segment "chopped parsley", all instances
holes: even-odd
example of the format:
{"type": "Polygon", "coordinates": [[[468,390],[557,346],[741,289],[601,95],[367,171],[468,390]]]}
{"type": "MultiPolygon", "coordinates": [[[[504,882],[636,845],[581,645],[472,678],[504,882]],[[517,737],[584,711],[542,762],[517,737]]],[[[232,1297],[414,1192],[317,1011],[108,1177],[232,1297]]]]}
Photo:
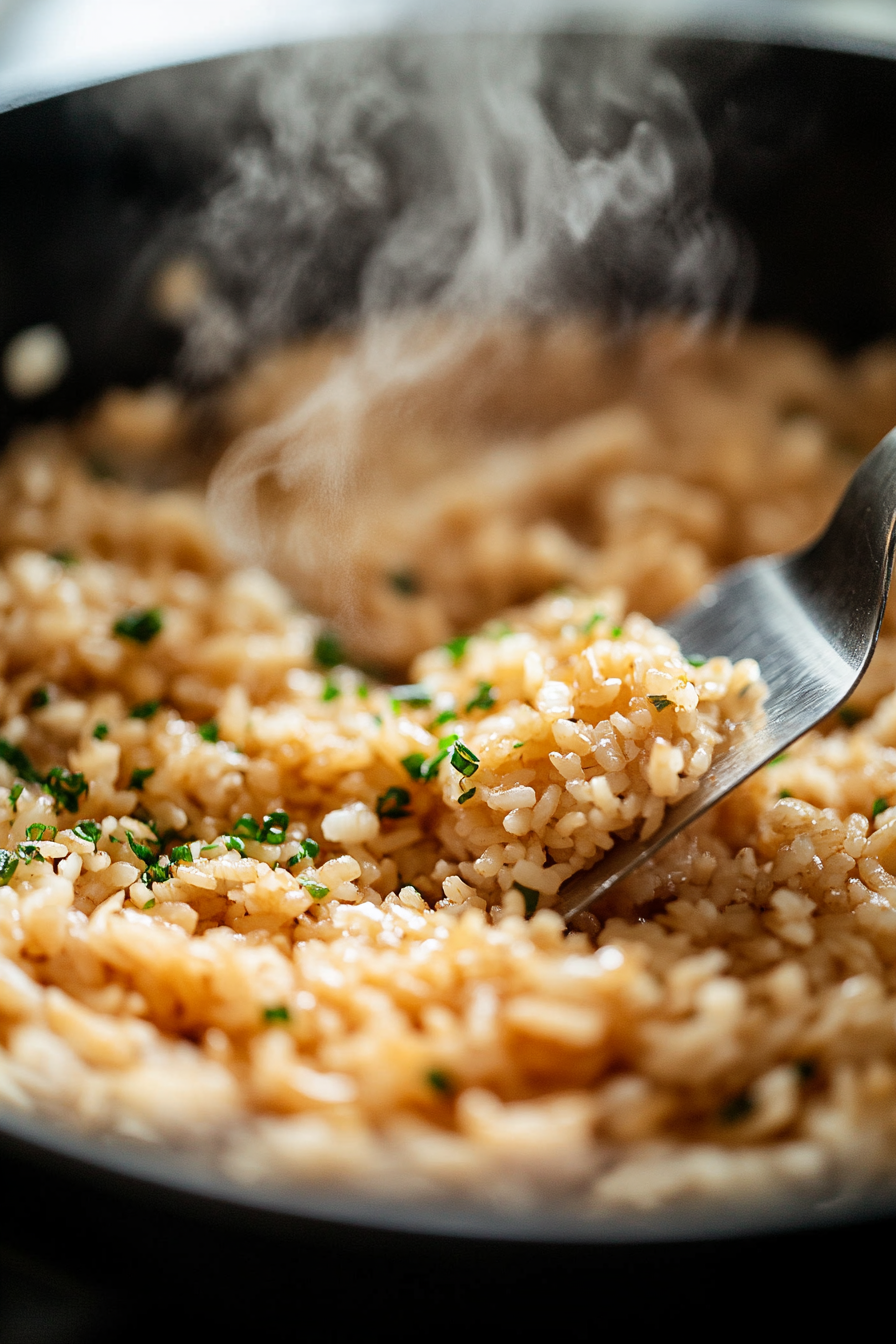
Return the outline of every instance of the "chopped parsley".
{"type": "Polygon", "coordinates": [[[150,846],[136,839],[130,831],[126,830],[125,834],[130,848],[133,853],[146,864],[151,865],[155,862],[155,856],[150,846]]]}
{"type": "Polygon", "coordinates": [[[493,707],[497,700],[490,683],[479,680],[477,692],[466,705],[466,711],[481,710],[488,710],[493,707]]]}
{"type": "Polygon", "coordinates": [[[432,698],[431,693],[424,685],[400,685],[392,688],[391,696],[393,708],[397,710],[399,704],[405,704],[411,707],[424,707],[430,705],[432,698]]]}
{"type": "Polygon", "coordinates": [[[661,712],[667,708],[672,704],[671,700],[663,696],[658,695],[654,696],[647,696],[648,700],[652,703],[657,711],[661,712]]]}
{"type": "Polygon", "coordinates": [[[35,689],[29,698],[29,708],[36,709],[42,708],[49,704],[50,697],[48,689],[44,686],[35,689]]]}
{"type": "Polygon", "coordinates": [[[262,1018],[265,1023],[288,1022],[290,1019],[290,1014],[288,1008],[284,1005],[277,1005],[263,1009],[262,1018]]]}
{"type": "Polygon", "coordinates": [[[474,786],[461,794],[458,799],[459,804],[463,805],[471,799],[476,794],[476,786],[474,786]]]}
{"type": "Polygon", "coordinates": [[[155,772],[155,768],[135,768],[132,772],[129,783],[129,788],[142,791],[145,783],[155,772]]]}
{"type": "Polygon", "coordinates": [[[140,877],[141,882],[148,887],[155,882],[166,882],[170,877],[170,860],[165,856],[160,856],[156,861],[148,865],[140,877]]]}
{"type": "Polygon", "coordinates": [[[53,840],[58,832],[56,826],[39,823],[32,823],[26,829],[26,838],[30,841],[41,841],[45,839],[53,840]]]}
{"type": "Polygon", "coordinates": [[[784,762],[788,757],[788,753],[784,752],[776,756],[770,760],[769,765],[774,766],[784,762]]]}
{"type": "Polygon", "coordinates": [[[80,799],[89,789],[83,773],[70,771],[64,767],[53,767],[49,772],[44,782],[44,788],[55,800],[57,813],[64,811],[75,812],[78,808],[80,799]]]}
{"type": "Polygon", "coordinates": [[[305,876],[305,874],[299,874],[296,879],[315,900],[322,900],[331,893],[329,888],[305,876]]]}
{"type": "Polygon", "coordinates": [[[18,747],[10,743],[6,739],[0,738],[0,758],[10,765],[19,777],[27,782],[43,782],[42,777],[35,769],[27,755],[18,747]]]}
{"type": "Polygon", "coordinates": [[[534,914],[538,906],[539,894],[537,890],[529,888],[517,882],[514,883],[516,889],[524,896],[526,915],[528,917],[534,914]]]}
{"type": "Polygon", "coordinates": [[[327,678],[324,689],[321,696],[322,701],[327,702],[339,697],[341,692],[338,686],[332,682],[331,678],[327,678]]]}
{"type": "Polygon", "coordinates": [[[840,707],[838,711],[839,717],[845,726],[852,727],[866,716],[861,710],[854,706],[848,704],[840,707]]]}
{"type": "Polygon", "coordinates": [[[794,797],[791,791],[787,789],[782,789],[779,793],[779,798],[784,799],[794,797]]]}
{"type": "Polygon", "coordinates": [[[113,626],[113,634],[146,645],[161,632],[163,625],[161,609],[157,607],[148,609],[132,611],[124,614],[116,620],[113,626]]]}
{"type": "Polygon", "coordinates": [[[872,808],[872,819],[875,818],[883,812],[887,810],[888,806],[887,799],[880,797],[875,799],[872,808]]]}
{"type": "Polygon", "coordinates": [[[722,1124],[729,1125],[736,1124],[747,1118],[754,1109],[754,1102],[745,1091],[727,1100],[719,1110],[719,1119],[722,1124]]]}
{"type": "Polygon", "coordinates": [[[517,741],[513,743],[513,749],[518,749],[524,747],[526,744],[522,741],[517,741]]]}
{"type": "Polygon", "coordinates": [[[173,848],[171,854],[170,859],[172,864],[185,863],[192,862],[193,857],[191,848],[189,844],[181,844],[173,848]]]}
{"type": "Polygon", "coordinates": [[[359,699],[367,699],[369,695],[369,688],[367,682],[362,682],[358,687],[356,693],[359,699]]]}
{"type": "Polygon", "coordinates": [[[457,716],[455,709],[446,709],[439,714],[432,722],[429,726],[430,731],[437,727],[444,725],[446,723],[455,721],[457,716]]]}
{"type": "Polygon", "coordinates": [[[613,639],[617,639],[621,637],[623,633],[623,628],[617,625],[612,628],[611,635],[613,639]]]}
{"type": "Polygon", "coordinates": [[[143,905],[142,908],[145,912],[155,907],[156,902],[154,897],[151,896],[143,905]]]}
{"type": "Polygon", "coordinates": [[[16,846],[16,853],[19,858],[23,859],[26,865],[34,861],[45,862],[44,856],[38,849],[36,844],[32,843],[21,843],[16,846]]]}
{"type": "Polygon", "coordinates": [[[210,743],[217,743],[219,740],[219,726],[215,720],[211,720],[202,724],[198,725],[197,730],[198,734],[203,741],[210,743]]]}
{"type": "Polygon", "coordinates": [[[392,786],[376,799],[376,813],[380,818],[395,819],[405,818],[411,815],[408,805],[410,801],[410,794],[406,789],[392,786]]]}
{"type": "Polygon", "coordinates": [[[426,1082],[435,1092],[447,1096],[453,1095],[455,1087],[448,1073],[444,1070],[437,1068],[429,1070],[426,1074],[426,1082]]]}
{"type": "Polygon", "coordinates": [[[289,825],[289,815],[284,811],[276,809],[273,813],[264,815],[258,837],[261,843],[280,845],[286,840],[286,831],[289,825]]]}
{"type": "Polygon", "coordinates": [[[704,656],[698,654],[687,656],[686,661],[692,666],[696,668],[702,667],[706,664],[707,660],[704,656]]]}
{"type": "Polygon", "coordinates": [[[320,848],[319,843],[309,837],[302,842],[298,851],[286,861],[285,867],[290,868],[294,866],[299,862],[307,858],[315,859],[318,856],[320,848]]]}
{"type": "Polygon", "coordinates": [[[9,796],[9,802],[14,813],[17,812],[17,802],[24,789],[24,783],[18,782],[11,788],[9,796]]]}
{"type": "Polygon", "coordinates": [[[401,763],[404,767],[412,779],[420,780],[422,776],[422,769],[426,761],[426,757],[424,753],[420,752],[414,752],[401,759],[401,763]]]}
{"type": "Polygon", "coordinates": [[[223,837],[226,850],[236,852],[241,855],[245,855],[245,845],[242,839],[234,835],[227,835],[223,837]]]}
{"type": "Polygon", "coordinates": [[[470,777],[478,771],[480,763],[479,759],[472,750],[463,743],[458,741],[454,746],[450,759],[452,766],[466,777],[470,777]]]}
{"type": "Polygon", "coordinates": [[[159,709],[161,702],[157,699],[140,703],[132,708],[129,713],[129,717],[133,719],[138,719],[147,720],[153,717],[159,709]]]}
{"type": "Polygon", "coordinates": [[[461,660],[471,636],[467,635],[458,635],[447,641],[443,646],[449,653],[456,666],[461,660]]]}
{"type": "Polygon", "coordinates": [[[70,567],[78,563],[77,555],[72,551],[67,549],[60,549],[50,553],[50,558],[54,560],[65,567],[70,567]]]}
{"type": "Polygon", "coordinates": [[[597,623],[606,619],[606,614],[600,611],[595,611],[581,627],[581,633],[587,634],[591,632],[597,623]]]}
{"type": "Polygon", "coordinates": [[[100,721],[94,728],[92,735],[93,738],[100,741],[105,740],[108,736],[109,728],[106,722],[100,721]]]}
{"type": "Polygon", "coordinates": [[[418,577],[410,570],[406,569],[388,575],[388,581],[391,587],[398,593],[406,597],[416,596],[421,590],[422,586],[418,577]]]}
{"type": "Polygon", "coordinates": [[[82,840],[96,844],[100,839],[102,835],[102,828],[100,824],[94,820],[84,820],[77,823],[73,828],[73,834],[82,840]]]}
{"type": "Polygon", "coordinates": [[[318,637],[314,646],[314,659],[320,666],[328,668],[337,666],[345,661],[345,653],[339,637],[333,631],[324,631],[318,637]]]}
{"type": "Polygon", "coordinates": [[[0,849],[0,887],[8,885],[18,866],[18,857],[7,849],[0,849]]]}

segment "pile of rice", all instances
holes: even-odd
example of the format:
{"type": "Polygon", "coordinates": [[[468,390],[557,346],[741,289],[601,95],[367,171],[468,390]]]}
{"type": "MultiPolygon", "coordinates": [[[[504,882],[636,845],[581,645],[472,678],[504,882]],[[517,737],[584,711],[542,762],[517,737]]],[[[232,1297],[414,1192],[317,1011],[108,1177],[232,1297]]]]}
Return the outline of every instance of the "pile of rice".
{"type": "MultiPolygon", "coordinates": [[[[892,409],[896,355],[884,347],[842,366],[799,338],[762,332],[731,339],[650,330],[620,352],[584,327],[490,338],[506,363],[566,350],[568,410],[530,398],[529,435],[578,436],[550,533],[565,540],[566,571],[527,569],[548,462],[494,429],[493,461],[513,462],[513,484],[484,511],[481,459],[448,470],[439,452],[380,516],[383,545],[364,554],[373,574],[414,573],[389,599],[411,610],[385,661],[413,647],[435,611],[444,641],[418,654],[398,685],[349,666],[331,628],[298,610],[270,575],[222,559],[198,491],[145,492],[86,472],[83,460],[114,449],[136,474],[164,463],[196,422],[172,394],[115,392],[78,426],[29,432],[0,468],[6,518],[0,575],[0,1090],[3,1105],[146,1142],[201,1147],[240,1180],[323,1182],[409,1195],[444,1193],[504,1204],[563,1201],[580,1212],[878,1178],[896,1166],[896,646],[889,623],[873,666],[845,717],[810,735],[662,851],[569,932],[553,909],[563,879],[596,861],[619,837],[646,836],[762,711],[761,661],[695,657],[630,606],[656,608],[692,593],[717,564],[749,551],[788,547],[816,524],[892,409]],[[479,555],[478,634],[458,633],[456,574],[431,567],[464,491],[476,523],[455,542],[459,564],[479,555]],[[393,540],[426,492],[426,529],[397,557],[393,540]],[[619,451],[605,452],[609,416],[619,451]]],[[[268,378],[269,443],[296,432],[271,390],[268,362],[214,408],[220,433],[239,434],[224,464],[257,445],[268,378]]],[[[305,359],[325,382],[333,366],[312,349],[278,355],[278,378],[305,359]]],[[[364,621],[346,630],[364,648],[364,621]]]]}

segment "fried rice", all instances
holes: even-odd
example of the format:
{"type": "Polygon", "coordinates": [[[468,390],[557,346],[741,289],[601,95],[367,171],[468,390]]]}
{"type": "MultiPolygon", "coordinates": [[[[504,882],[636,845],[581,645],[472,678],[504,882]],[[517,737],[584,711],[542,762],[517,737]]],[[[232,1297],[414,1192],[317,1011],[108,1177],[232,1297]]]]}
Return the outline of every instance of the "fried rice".
{"type": "MultiPolygon", "coordinates": [[[[202,409],[167,390],[114,391],[75,425],[27,431],[0,467],[7,519],[0,572],[0,1098],[4,1107],[142,1143],[202,1150],[238,1180],[313,1183],[406,1195],[601,1210],[877,1180],[896,1165],[896,641],[889,616],[873,665],[843,716],[821,726],[660,852],[569,931],[553,909],[562,881],[632,834],[646,837],[762,712],[761,652],[733,666],[710,650],[680,650],[653,620],[734,558],[796,545],[821,524],[859,458],[896,417],[896,351],[884,346],[839,364],[805,339],[776,331],[701,335],[663,324],[624,341],[575,323],[467,333],[394,415],[368,396],[362,445],[391,444],[388,479],[345,488],[340,518],[283,487],[271,537],[292,517],[304,542],[286,554],[284,573],[306,610],[268,573],[225,556],[199,488],[146,491],[133,482],[162,479],[200,432],[227,449],[211,498],[247,455],[271,474],[288,445],[307,446],[310,413],[366,366],[362,341],[331,337],[271,355],[202,409]],[[321,556],[343,555],[330,593],[321,556]],[[479,383],[457,410],[472,367],[479,383]]],[[[257,474],[259,517],[271,486],[257,474]]]]}

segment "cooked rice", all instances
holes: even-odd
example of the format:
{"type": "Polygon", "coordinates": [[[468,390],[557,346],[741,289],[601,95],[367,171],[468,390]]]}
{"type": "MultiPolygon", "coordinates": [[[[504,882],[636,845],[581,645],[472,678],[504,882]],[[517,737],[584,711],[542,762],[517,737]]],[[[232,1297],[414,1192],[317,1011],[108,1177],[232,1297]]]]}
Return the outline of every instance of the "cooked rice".
{"type": "MultiPolygon", "coordinates": [[[[5,1106],[143,1140],[204,1147],[240,1180],[284,1179],[514,1203],[566,1201],[583,1211],[876,1178],[896,1165],[896,646],[890,617],[872,668],[850,706],[859,722],[814,732],[665,849],[568,933],[552,908],[562,879],[599,858],[620,836],[647,834],[761,711],[763,688],[756,662],[694,661],[632,605],[657,615],[739,554],[793,546],[822,521],[859,456],[896,415],[896,355],[885,347],[838,366],[805,340],[774,333],[688,339],[664,327],[619,348],[582,326],[490,335],[493,366],[531,373],[513,457],[506,445],[513,397],[479,396],[477,433],[490,464],[470,455],[449,476],[450,434],[405,492],[377,500],[377,532],[348,526],[353,577],[368,576],[348,636],[367,652],[374,623],[395,616],[386,662],[419,648],[423,629],[450,641],[420,653],[397,688],[343,664],[332,636],[263,571],[234,569],[216,551],[200,496],[183,490],[151,494],[85,474],[81,460],[102,451],[156,473],[197,421],[170,393],[113,394],[73,430],[32,430],[0,468],[7,517],[0,574],[2,677],[0,789],[0,1095],[5,1106]],[[545,433],[564,475],[554,495],[545,433]],[[471,639],[450,638],[474,618],[487,622],[471,639]],[[412,572],[404,592],[383,580],[412,572]],[[451,550],[451,521],[467,509],[451,550]]],[[[351,349],[311,346],[260,366],[214,411],[221,434],[243,433],[284,411],[290,378],[305,398],[351,349]]],[[[268,432],[279,446],[295,432],[294,416],[268,432]]],[[[408,463],[423,409],[396,454],[408,463]]]]}

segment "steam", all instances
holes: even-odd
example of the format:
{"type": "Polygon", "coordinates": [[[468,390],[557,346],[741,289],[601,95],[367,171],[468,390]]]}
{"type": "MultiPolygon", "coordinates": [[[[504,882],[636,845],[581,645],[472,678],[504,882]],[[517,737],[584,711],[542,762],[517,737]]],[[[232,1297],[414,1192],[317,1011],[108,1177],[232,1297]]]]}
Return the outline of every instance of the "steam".
{"type": "Polygon", "coordinates": [[[330,359],[324,379],[231,446],[211,482],[210,501],[222,532],[242,559],[266,564],[291,583],[305,601],[339,621],[357,646],[379,644],[393,660],[437,633],[438,615],[424,603],[405,604],[417,632],[391,648],[383,629],[396,613],[369,601],[367,552],[400,545],[369,526],[370,514],[408,490],[416,476],[432,480],[477,443],[473,351],[489,324],[596,310],[615,326],[654,311],[685,313],[700,319],[741,313],[750,294],[751,268],[745,244],[711,206],[711,157],[682,86],[642,43],[508,36],[313,45],[199,68],[188,85],[183,70],[133,82],[114,96],[117,120],[215,158],[221,165],[213,189],[197,209],[173,222],[150,263],[180,251],[201,258],[210,278],[208,291],[185,318],[181,373],[198,384],[231,372],[249,353],[321,322],[353,322],[360,335],[330,359]],[[432,428],[436,405],[447,406],[441,427],[432,428]]]}

